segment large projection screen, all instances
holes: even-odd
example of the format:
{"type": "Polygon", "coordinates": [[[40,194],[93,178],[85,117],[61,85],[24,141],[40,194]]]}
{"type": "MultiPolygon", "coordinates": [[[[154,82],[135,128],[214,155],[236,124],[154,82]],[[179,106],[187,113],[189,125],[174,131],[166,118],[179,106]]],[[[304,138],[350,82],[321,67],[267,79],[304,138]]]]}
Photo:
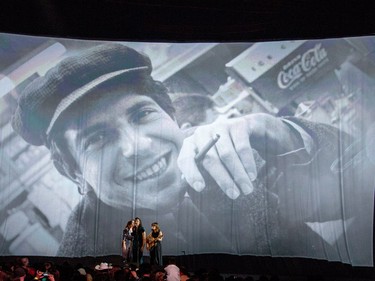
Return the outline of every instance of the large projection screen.
{"type": "Polygon", "coordinates": [[[198,43],[111,42],[24,36],[11,34],[0,35],[0,254],[73,257],[120,255],[123,229],[129,220],[139,216],[148,234],[153,222],[158,222],[164,234],[163,255],[225,254],[282,257],[301,257],[343,262],[357,266],[373,266],[373,225],[375,133],[374,118],[375,93],[375,37],[236,43],[198,43]]]}

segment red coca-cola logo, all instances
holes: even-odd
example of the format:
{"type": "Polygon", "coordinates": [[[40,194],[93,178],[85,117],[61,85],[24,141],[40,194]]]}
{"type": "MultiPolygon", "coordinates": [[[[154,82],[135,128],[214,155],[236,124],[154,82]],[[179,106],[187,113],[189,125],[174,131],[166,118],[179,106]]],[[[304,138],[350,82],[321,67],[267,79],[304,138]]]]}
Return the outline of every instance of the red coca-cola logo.
{"type": "Polygon", "coordinates": [[[321,42],[312,48],[308,50],[304,53],[295,57],[290,61],[283,66],[282,70],[278,73],[277,77],[277,81],[278,85],[281,89],[285,89],[290,87],[293,83],[300,79],[301,77],[310,72],[315,68],[318,67],[319,63],[327,57],[327,53],[326,49],[322,47],[321,42]]]}

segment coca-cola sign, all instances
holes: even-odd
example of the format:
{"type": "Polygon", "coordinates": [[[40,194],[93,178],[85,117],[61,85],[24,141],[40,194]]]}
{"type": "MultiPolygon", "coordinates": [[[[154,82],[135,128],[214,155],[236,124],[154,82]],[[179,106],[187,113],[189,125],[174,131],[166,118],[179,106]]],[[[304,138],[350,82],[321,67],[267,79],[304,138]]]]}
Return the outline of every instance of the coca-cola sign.
{"type": "Polygon", "coordinates": [[[301,40],[283,42],[278,44],[274,42],[270,43],[260,43],[259,47],[254,49],[253,46],[244,52],[230,63],[228,67],[228,71],[230,75],[251,88],[259,97],[280,109],[297,99],[301,100],[303,96],[315,97],[328,91],[331,91],[330,87],[336,87],[338,82],[336,78],[334,70],[339,67],[353,52],[353,47],[345,40],[301,40]],[[264,66],[259,63],[264,61],[264,66]],[[253,71],[252,67],[257,69],[253,71]]]}
{"type": "Polygon", "coordinates": [[[292,90],[295,88],[308,77],[314,74],[318,69],[324,65],[329,61],[328,57],[328,53],[326,49],[319,43],[314,46],[313,48],[306,50],[303,54],[299,54],[289,61],[283,65],[280,71],[277,76],[277,83],[279,88],[284,89],[288,89],[292,90]]]}

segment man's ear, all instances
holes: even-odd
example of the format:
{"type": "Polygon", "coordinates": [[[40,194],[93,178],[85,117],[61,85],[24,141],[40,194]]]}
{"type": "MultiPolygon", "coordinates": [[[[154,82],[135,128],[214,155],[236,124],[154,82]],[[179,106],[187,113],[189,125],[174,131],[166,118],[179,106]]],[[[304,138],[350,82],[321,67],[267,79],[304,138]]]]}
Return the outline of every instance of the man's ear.
{"type": "Polygon", "coordinates": [[[75,175],[72,175],[69,171],[69,169],[67,169],[61,159],[62,158],[58,158],[56,156],[54,160],[53,158],[53,163],[58,172],[62,175],[66,177],[75,183],[76,183],[75,175]]]}
{"type": "Polygon", "coordinates": [[[74,172],[73,174],[71,173],[69,173],[67,177],[77,185],[78,191],[81,195],[86,195],[89,190],[90,185],[89,185],[83,177],[81,173],[74,172]]]}
{"type": "Polygon", "coordinates": [[[53,164],[60,174],[71,180],[71,181],[77,185],[78,191],[81,195],[85,195],[88,191],[87,184],[80,173],[73,171],[62,162],[60,158],[59,160],[54,159],[53,164]]]}
{"type": "Polygon", "coordinates": [[[187,129],[192,127],[192,126],[190,122],[184,122],[186,123],[182,123],[180,127],[182,129],[187,129]]]}
{"type": "MultiPolygon", "coordinates": [[[[90,185],[88,185],[84,179],[80,170],[76,169],[70,165],[66,164],[70,161],[71,163],[75,162],[73,158],[70,154],[65,154],[61,151],[61,147],[58,146],[55,142],[51,142],[51,149],[50,147],[51,154],[51,158],[55,167],[59,173],[75,183],[78,188],[79,193],[82,195],[86,194],[88,192],[90,185]]],[[[72,165],[76,167],[78,165],[72,165]]]]}

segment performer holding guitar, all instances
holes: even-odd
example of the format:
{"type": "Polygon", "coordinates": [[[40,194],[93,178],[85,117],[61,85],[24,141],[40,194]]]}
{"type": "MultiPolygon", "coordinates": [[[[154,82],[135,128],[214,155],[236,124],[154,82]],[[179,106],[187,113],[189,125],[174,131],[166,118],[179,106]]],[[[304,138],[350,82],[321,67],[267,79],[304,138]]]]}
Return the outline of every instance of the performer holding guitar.
{"type": "Polygon", "coordinates": [[[163,238],[163,234],[157,222],[155,222],[151,224],[151,228],[152,230],[148,235],[146,239],[146,245],[148,251],[149,249],[150,253],[150,264],[153,265],[162,265],[162,246],[161,242],[163,238]]]}

